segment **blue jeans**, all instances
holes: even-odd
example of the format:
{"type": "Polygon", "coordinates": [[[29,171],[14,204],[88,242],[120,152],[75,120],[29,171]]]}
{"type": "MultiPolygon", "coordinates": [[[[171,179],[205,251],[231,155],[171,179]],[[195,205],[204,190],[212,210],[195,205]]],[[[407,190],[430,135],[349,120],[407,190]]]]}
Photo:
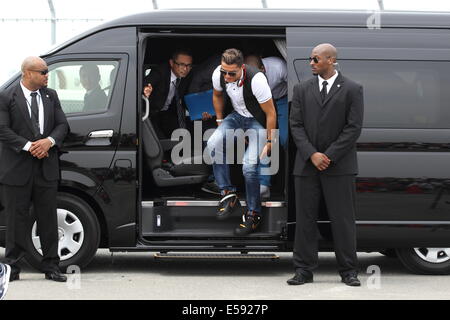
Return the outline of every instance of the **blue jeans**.
{"type": "Polygon", "coordinates": [[[236,112],[233,112],[227,116],[209,139],[207,145],[208,154],[211,155],[214,174],[217,183],[223,194],[224,190],[236,191],[236,187],[232,185],[230,177],[229,165],[234,159],[234,143],[237,139],[238,156],[243,145],[245,149],[244,136],[248,138],[248,144],[242,159],[243,169],[243,173],[245,180],[247,209],[261,213],[260,189],[259,172],[259,157],[266,142],[266,131],[262,125],[254,118],[249,118],[242,116],[236,112]],[[238,135],[235,129],[242,129],[244,134],[238,135]]]}

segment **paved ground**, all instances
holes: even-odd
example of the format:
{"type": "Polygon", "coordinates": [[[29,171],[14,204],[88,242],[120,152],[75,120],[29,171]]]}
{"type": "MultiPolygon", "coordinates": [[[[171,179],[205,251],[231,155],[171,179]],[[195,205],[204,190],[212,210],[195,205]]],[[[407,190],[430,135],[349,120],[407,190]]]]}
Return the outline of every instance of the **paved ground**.
{"type": "MultiPolygon", "coordinates": [[[[64,284],[44,280],[43,275],[28,267],[24,267],[20,280],[11,283],[5,300],[28,299],[46,300],[57,299],[67,300],[90,299],[108,300],[113,299],[190,300],[205,299],[244,300],[248,299],[257,300],[272,299],[276,300],[341,299],[349,300],[368,299],[450,299],[450,276],[422,276],[410,274],[397,259],[388,258],[378,253],[364,253],[358,254],[361,267],[362,288],[351,288],[342,284],[335,270],[335,259],[333,253],[320,253],[320,266],[315,275],[314,283],[301,286],[288,286],[285,281],[292,276],[292,267],[291,254],[281,254],[279,260],[252,261],[218,260],[173,260],[167,261],[155,260],[152,253],[115,253],[113,261],[109,250],[99,250],[91,264],[77,276],[70,276],[68,283],[64,284]],[[367,268],[374,265],[381,269],[381,277],[366,272],[367,268]]],[[[4,257],[4,249],[0,249],[0,259],[4,257]]]]}

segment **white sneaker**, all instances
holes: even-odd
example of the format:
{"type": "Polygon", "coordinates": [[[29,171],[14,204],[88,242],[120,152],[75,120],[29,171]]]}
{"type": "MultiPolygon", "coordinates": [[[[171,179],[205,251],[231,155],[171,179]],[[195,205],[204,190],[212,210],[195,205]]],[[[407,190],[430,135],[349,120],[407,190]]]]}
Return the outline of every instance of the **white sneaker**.
{"type": "Polygon", "coordinates": [[[260,195],[261,199],[266,199],[270,198],[270,187],[265,185],[260,185],[260,195]]]}
{"type": "Polygon", "coordinates": [[[11,268],[10,266],[6,264],[0,263],[0,300],[3,300],[4,296],[5,297],[8,287],[10,276],[11,268]]]}

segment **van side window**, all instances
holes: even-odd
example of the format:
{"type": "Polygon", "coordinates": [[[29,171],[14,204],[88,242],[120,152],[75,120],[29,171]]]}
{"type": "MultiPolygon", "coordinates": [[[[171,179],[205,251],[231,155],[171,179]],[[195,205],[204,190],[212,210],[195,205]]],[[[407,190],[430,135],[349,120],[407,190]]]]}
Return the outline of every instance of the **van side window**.
{"type": "Polygon", "coordinates": [[[97,113],[106,111],[108,108],[115,82],[119,63],[116,61],[69,61],[65,62],[60,62],[49,66],[49,76],[48,87],[57,91],[61,104],[62,108],[66,114],[79,113],[97,113]]]}
{"type": "MultiPolygon", "coordinates": [[[[373,60],[339,60],[339,69],[342,74],[363,85],[365,105],[364,118],[364,128],[406,128],[416,129],[439,128],[443,129],[450,128],[450,109],[449,105],[450,97],[450,64],[446,61],[413,61],[373,60]]],[[[304,60],[296,60],[295,65],[297,74],[302,81],[309,78],[311,74],[308,63],[304,60]]]]}

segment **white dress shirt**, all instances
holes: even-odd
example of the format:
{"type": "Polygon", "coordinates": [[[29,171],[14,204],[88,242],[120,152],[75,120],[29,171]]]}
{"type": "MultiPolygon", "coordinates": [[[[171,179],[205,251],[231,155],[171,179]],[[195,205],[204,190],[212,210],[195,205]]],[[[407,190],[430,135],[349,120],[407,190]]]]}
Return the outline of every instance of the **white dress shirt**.
{"type": "Polygon", "coordinates": [[[319,75],[318,76],[319,88],[319,92],[320,90],[321,92],[323,84],[322,86],[323,81],[327,81],[327,94],[328,94],[338,75],[338,71],[335,71],[335,74],[330,78],[326,80],[324,79],[319,75]]]}
{"type": "MultiPolygon", "coordinates": [[[[27,88],[24,86],[22,82],[20,82],[21,87],[25,97],[30,117],[31,119],[31,104],[32,100],[31,93],[36,92],[38,96],[36,96],[39,112],[39,124],[40,134],[42,135],[44,131],[44,110],[43,106],[42,97],[40,91],[31,91],[27,88]]],[[[32,143],[30,141],[26,143],[26,145],[21,149],[28,152],[30,147],[32,143]]],[[[51,137],[48,137],[48,138],[51,142],[51,143],[52,148],[55,144],[55,140],[51,137]]]]}
{"type": "MultiPolygon", "coordinates": [[[[238,86],[238,81],[231,83],[226,83],[226,89],[227,93],[230,98],[233,107],[236,112],[245,117],[249,118],[253,116],[246,107],[243,94],[243,86],[238,86]]],[[[262,72],[258,72],[252,79],[251,84],[252,93],[260,104],[267,102],[272,96],[271,92],[266,76],[262,72]]],[[[218,91],[222,91],[222,88],[220,84],[220,76],[221,78],[220,70],[221,66],[219,65],[215,70],[213,74],[212,79],[214,89],[218,91]]],[[[243,74],[242,72],[241,81],[243,78],[243,74]]]]}

